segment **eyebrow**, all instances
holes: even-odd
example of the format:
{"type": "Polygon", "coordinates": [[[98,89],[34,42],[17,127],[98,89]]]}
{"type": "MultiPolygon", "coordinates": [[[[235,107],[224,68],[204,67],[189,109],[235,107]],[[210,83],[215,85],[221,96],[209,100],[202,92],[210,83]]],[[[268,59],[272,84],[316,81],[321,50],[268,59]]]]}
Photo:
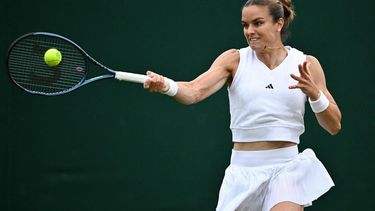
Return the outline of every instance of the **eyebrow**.
{"type": "Polygon", "coordinates": [[[264,20],[264,18],[260,17],[259,17],[255,19],[251,22],[255,22],[260,20],[264,20]]]}
{"type": "MultiPolygon", "coordinates": [[[[253,23],[261,20],[265,20],[263,19],[265,18],[260,17],[256,18],[250,22],[254,22],[253,23]]],[[[242,20],[241,19],[241,23],[248,23],[246,21],[242,20]]]]}

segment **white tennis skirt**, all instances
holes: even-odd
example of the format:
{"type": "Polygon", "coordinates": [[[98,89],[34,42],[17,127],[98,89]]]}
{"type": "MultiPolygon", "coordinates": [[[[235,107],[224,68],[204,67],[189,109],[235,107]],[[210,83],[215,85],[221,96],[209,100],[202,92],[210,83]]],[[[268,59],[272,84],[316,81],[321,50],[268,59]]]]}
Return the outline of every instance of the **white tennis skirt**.
{"type": "Polygon", "coordinates": [[[334,184],[330,176],[325,168],[311,149],[305,149],[302,153],[298,153],[298,146],[294,146],[284,148],[260,151],[240,151],[232,150],[231,163],[225,172],[225,176],[220,190],[218,203],[216,211],[269,211],[272,207],[281,202],[288,201],[305,206],[309,206],[315,200],[329,190],[334,184]]]}

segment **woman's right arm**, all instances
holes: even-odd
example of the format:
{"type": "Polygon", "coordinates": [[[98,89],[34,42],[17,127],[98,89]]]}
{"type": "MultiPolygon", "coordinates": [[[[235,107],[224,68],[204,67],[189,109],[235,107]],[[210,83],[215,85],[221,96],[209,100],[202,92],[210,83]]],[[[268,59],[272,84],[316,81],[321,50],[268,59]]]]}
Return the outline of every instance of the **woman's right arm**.
{"type": "MultiPolygon", "coordinates": [[[[177,82],[178,88],[177,94],[173,97],[177,102],[188,105],[197,103],[205,99],[216,92],[225,85],[232,76],[234,72],[237,68],[239,63],[239,50],[231,49],[223,53],[218,57],[216,59],[208,70],[193,80],[189,82],[177,82]]],[[[147,75],[151,78],[146,81],[144,85],[148,91],[153,92],[160,92],[162,93],[168,91],[169,86],[164,86],[164,77],[148,70],[147,75]]]]}

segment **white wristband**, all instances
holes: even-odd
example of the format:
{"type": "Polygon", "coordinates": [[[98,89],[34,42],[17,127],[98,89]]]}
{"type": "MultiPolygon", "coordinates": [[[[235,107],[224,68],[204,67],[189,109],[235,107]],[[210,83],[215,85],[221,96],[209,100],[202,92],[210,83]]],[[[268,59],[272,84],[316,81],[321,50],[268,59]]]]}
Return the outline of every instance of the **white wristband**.
{"type": "Polygon", "coordinates": [[[174,96],[176,95],[178,90],[178,86],[176,82],[174,80],[164,77],[165,82],[168,83],[169,87],[168,91],[162,93],[167,95],[170,96],[174,96]]]}
{"type": "Polygon", "coordinates": [[[314,113],[318,113],[322,112],[328,108],[330,102],[329,101],[322,91],[320,91],[320,96],[318,100],[312,101],[309,97],[309,102],[312,109],[314,113]]]}

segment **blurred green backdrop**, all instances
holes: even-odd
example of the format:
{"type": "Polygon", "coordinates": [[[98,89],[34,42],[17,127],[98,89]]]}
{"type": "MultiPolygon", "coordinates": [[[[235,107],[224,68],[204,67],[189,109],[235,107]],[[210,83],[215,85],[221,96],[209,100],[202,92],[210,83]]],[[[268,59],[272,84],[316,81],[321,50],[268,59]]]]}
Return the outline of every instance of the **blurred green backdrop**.
{"type": "MultiPolygon", "coordinates": [[[[229,48],[240,48],[246,46],[240,21],[241,8],[245,1],[211,0],[165,1],[132,1],[128,0],[88,1],[48,1],[4,0],[0,2],[1,39],[0,54],[4,61],[0,68],[0,210],[17,211],[64,211],[123,210],[132,211],[155,210],[170,211],[181,210],[214,210],[220,185],[231,151],[231,140],[227,94],[225,88],[199,105],[187,106],[178,104],[168,97],[145,92],[141,85],[124,83],[113,80],[101,81],[60,97],[33,96],[23,92],[10,82],[5,65],[7,48],[15,38],[26,33],[36,31],[47,31],[63,35],[75,41],[92,56],[110,68],[142,73],[150,69],[177,80],[190,80],[206,70],[219,54],[229,48]]],[[[325,71],[328,86],[343,112],[342,132],[333,138],[320,128],[308,107],[306,115],[306,132],[302,137],[301,150],[308,147],[313,148],[326,166],[337,185],[307,210],[359,210],[363,211],[374,210],[372,199],[375,194],[374,174],[375,170],[374,140],[373,136],[375,115],[373,48],[374,1],[367,0],[356,3],[348,1],[294,1],[298,15],[291,27],[292,35],[287,43],[319,59],[325,71]]]]}

